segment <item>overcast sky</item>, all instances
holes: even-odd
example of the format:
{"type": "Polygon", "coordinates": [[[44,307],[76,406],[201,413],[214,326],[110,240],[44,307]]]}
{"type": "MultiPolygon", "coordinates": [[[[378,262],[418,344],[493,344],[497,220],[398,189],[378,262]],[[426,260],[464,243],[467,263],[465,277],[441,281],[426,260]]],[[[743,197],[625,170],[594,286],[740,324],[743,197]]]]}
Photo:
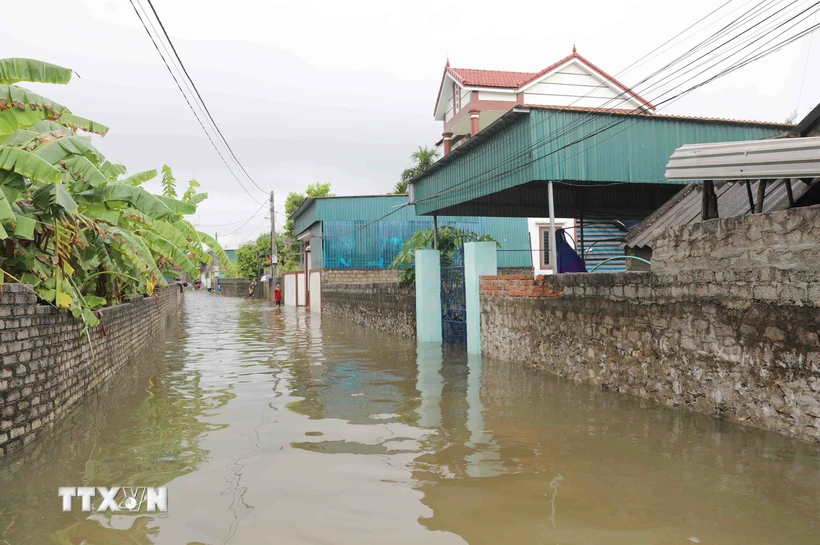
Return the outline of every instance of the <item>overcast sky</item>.
{"type": "MultiPolygon", "coordinates": [[[[426,1],[384,0],[154,0],[154,4],[190,73],[234,151],[260,186],[277,194],[277,224],[282,225],[284,196],[315,181],[328,181],[338,195],[387,193],[409,162],[408,155],[419,145],[430,145],[440,138],[441,126],[431,116],[446,57],[457,67],[537,71],[570,53],[574,41],[579,52],[613,76],[716,7],[715,0],[668,2],[630,0],[570,2],[426,1]]],[[[15,15],[6,10],[0,21],[1,56],[33,57],[73,68],[80,76],[67,86],[29,86],[82,115],[111,126],[110,134],[96,143],[109,159],[124,162],[131,172],[171,165],[183,191],[187,179],[195,177],[210,195],[193,221],[230,248],[270,227],[262,211],[243,227],[241,223],[261,207],[240,188],[214,152],[141,26],[128,0],[26,0],[15,15]]],[[[782,122],[796,108],[800,118],[820,101],[820,44],[806,39],[707,86],[659,112],[782,122]]],[[[628,85],[636,83],[655,66],[650,62],[618,77],[628,85]]],[[[268,196],[249,187],[259,203],[268,196]]],[[[738,9],[748,1],[733,0],[738,9]]]]}

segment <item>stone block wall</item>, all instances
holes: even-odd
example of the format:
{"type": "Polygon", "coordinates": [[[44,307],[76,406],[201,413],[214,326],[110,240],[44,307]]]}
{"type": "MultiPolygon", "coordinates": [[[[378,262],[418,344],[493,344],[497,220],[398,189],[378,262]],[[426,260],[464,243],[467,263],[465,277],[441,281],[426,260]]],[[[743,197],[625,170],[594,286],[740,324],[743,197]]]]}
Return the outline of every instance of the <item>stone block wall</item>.
{"type": "Polygon", "coordinates": [[[814,243],[818,209],[800,209],[724,220],[669,230],[655,241],[661,241],[660,272],[553,275],[532,281],[521,275],[484,277],[481,286],[482,349],[488,356],[529,365],[580,383],[588,383],[673,406],[678,406],[809,441],[820,441],[820,282],[814,261],[820,253],[820,241],[814,243]],[[747,248],[758,243],[755,232],[801,233],[787,237],[794,245],[764,252],[766,267],[747,248]],[[691,240],[693,249],[687,251],[685,240],[691,240]]]}
{"type": "Polygon", "coordinates": [[[27,287],[19,284],[2,284],[0,288],[0,457],[32,442],[84,396],[105,382],[137,354],[151,343],[156,334],[166,328],[169,319],[176,315],[184,296],[181,286],[173,284],[155,297],[135,297],[120,305],[102,309],[101,325],[91,330],[92,349],[86,337],[81,336],[83,324],[68,313],[40,303],[27,287]]]}
{"type": "Polygon", "coordinates": [[[414,287],[401,285],[395,282],[334,284],[325,282],[326,270],[323,275],[321,312],[323,316],[341,320],[403,337],[414,337],[416,332],[415,291],[414,287]]]}
{"type": "Polygon", "coordinates": [[[332,284],[360,284],[383,283],[397,283],[398,269],[322,269],[322,281],[323,285],[332,284]]]}
{"type": "MultiPolygon", "coordinates": [[[[248,289],[250,282],[248,279],[242,278],[221,278],[218,283],[222,285],[222,295],[241,297],[248,297],[248,289]]],[[[258,285],[256,291],[261,296],[262,287],[258,285]]]]}
{"type": "Polygon", "coordinates": [[[653,254],[651,270],[659,274],[674,274],[680,271],[700,270],[709,271],[745,271],[767,269],[820,271],[820,214],[820,205],[762,214],[747,215],[670,228],[659,232],[653,240],[653,254]]]}

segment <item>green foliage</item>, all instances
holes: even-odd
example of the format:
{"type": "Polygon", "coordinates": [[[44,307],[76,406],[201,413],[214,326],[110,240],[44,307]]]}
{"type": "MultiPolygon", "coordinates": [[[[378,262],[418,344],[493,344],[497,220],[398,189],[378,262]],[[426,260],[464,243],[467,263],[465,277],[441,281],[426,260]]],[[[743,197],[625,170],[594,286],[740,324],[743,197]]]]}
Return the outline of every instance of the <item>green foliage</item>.
{"type": "Polygon", "coordinates": [[[289,193],[286,199],[285,206],[285,214],[287,218],[284,228],[285,234],[290,237],[294,236],[293,230],[294,226],[292,218],[293,215],[308,197],[334,197],[335,193],[331,193],[331,184],[328,182],[316,182],[307,186],[304,193],[294,192],[289,193]]]}
{"type": "Polygon", "coordinates": [[[409,180],[401,180],[395,184],[393,191],[393,194],[402,195],[408,193],[409,185],[409,180]]]}
{"type": "MultiPolygon", "coordinates": [[[[254,242],[248,242],[242,245],[236,250],[237,264],[240,278],[254,279],[259,280],[259,275],[257,274],[257,262],[261,270],[267,266],[266,256],[271,255],[271,239],[269,233],[264,233],[259,235],[254,242]],[[257,261],[257,250],[259,253],[259,260],[257,261]]],[[[281,235],[277,235],[277,247],[281,250],[281,246],[284,242],[284,237],[281,235]]]]}
{"type": "Polygon", "coordinates": [[[408,190],[409,181],[413,179],[435,163],[435,160],[439,157],[439,153],[433,148],[419,146],[417,150],[411,154],[410,159],[414,162],[414,166],[406,169],[402,172],[400,181],[396,183],[393,192],[396,194],[405,194],[408,190]]]}
{"type": "Polygon", "coordinates": [[[183,195],[182,201],[188,203],[197,204],[207,198],[207,193],[198,193],[196,189],[201,185],[194,179],[189,180],[189,184],[188,188],[183,195]]]}
{"type": "MultiPolygon", "coordinates": [[[[400,269],[398,278],[401,283],[415,284],[415,271],[414,266],[415,250],[432,249],[434,245],[434,228],[426,230],[417,232],[406,241],[401,252],[394,259],[390,267],[400,269]]],[[[439,226],[438,231],[438,248],[441,253],[441,267],[451,266],[453,259],[465,242],[477,242],[486,241],[495,242],[499,248],[500,244],[488,235],[478,235],[473,232],[464,231],[452,226],[439,226]]]]}
{"type": "Polygon", "coordinates": [[[328,182],[317,182],[307,186],[304,193],[294,192],[289,193],[286,199],[285,206],[285,212],[287,219],[284,226],[284,236],[280,246],[278,240],[277,243],[279,250],[278,256],[279,260],[279,270],[283,272],[293,272],[299,269],[299,245],[295,238],[293,215],[308,197],[333,197],[336,195],[331,192],[331,184],[328,182]]]}
{"type": "Polygon", "coordinates": [[[175,179],[173,176],[171,168],[167,165],[163,165],[162,170],[162,180],[163,196],[170,198],[174,198],[178,196],[175,189],[175,179]]]}
{"type": "Polygon", "coordinates": [[[107,162],[88,137],[77,135],[77,130],[107,132],[102,125],[70,114],[66,108],[12,84],[19,81],[35,81],[47,83],[68,83],[71,70],[26,59],[0,59],[0,130],[2,142],[0,146],[0,280],[27,283],[41,299],[57,307],[67,309],[88,328],[99,324],[94,308],[118,303],[126,296],[153,293],[156,286],[167,284],[165,278],[182,269],[194,276],[200,275],[197,264],[205,255],[203,243],[213,250],[227,271],[233,268],[220,246],[207,234],[197,232],[183,216],[193,214],[205,194],[195,194],[196,181],[192,181],[185,201],[177,200],[170,167],[163,167],[164,195],[153,195],[138,185],[157,175],[153,170],[122,178],[127,173],[124,166],[107,162]],[[28,103],[28,108],[19,109],[4,97],[36,97],[37,102],[28,103]]]}

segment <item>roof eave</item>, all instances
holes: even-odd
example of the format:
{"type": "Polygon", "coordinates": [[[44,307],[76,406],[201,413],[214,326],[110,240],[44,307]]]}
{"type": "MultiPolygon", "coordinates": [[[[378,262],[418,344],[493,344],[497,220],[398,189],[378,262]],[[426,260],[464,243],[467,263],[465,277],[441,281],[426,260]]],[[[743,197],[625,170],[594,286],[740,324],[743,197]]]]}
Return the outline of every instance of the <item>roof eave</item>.
{"type": "Polygon", "coordinates": [[[529,114],[530,109],[523,107],[514,107],[506,112],[495,121],[448,154],[439,159],[427,169],[409,181],[408,184],[414,184],[453,160],[461,155],[485,139],[491,137],[501,127],[511,122],[513,117],[529,114]]]}
{"type": "Polygon", "coordinates": [[[316,200],[312,197],[307,197],[303,202],[297,209],[287,220],[295,221],[307,208],[310,205],[316,200]]]}

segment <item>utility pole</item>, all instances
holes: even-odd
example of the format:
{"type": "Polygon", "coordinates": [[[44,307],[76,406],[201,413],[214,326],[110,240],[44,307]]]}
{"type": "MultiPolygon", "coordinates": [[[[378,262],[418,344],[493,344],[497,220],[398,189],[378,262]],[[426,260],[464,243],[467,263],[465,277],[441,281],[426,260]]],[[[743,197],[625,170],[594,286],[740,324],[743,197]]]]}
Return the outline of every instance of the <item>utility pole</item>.
{"type": "Polygon", "coordinates": [[[274,192],[270,191],[270,209],[271,231],[271,271],[274,282],[278,281],[278,251],[276,239],[275,222],[274,197],[274,192]]]}

